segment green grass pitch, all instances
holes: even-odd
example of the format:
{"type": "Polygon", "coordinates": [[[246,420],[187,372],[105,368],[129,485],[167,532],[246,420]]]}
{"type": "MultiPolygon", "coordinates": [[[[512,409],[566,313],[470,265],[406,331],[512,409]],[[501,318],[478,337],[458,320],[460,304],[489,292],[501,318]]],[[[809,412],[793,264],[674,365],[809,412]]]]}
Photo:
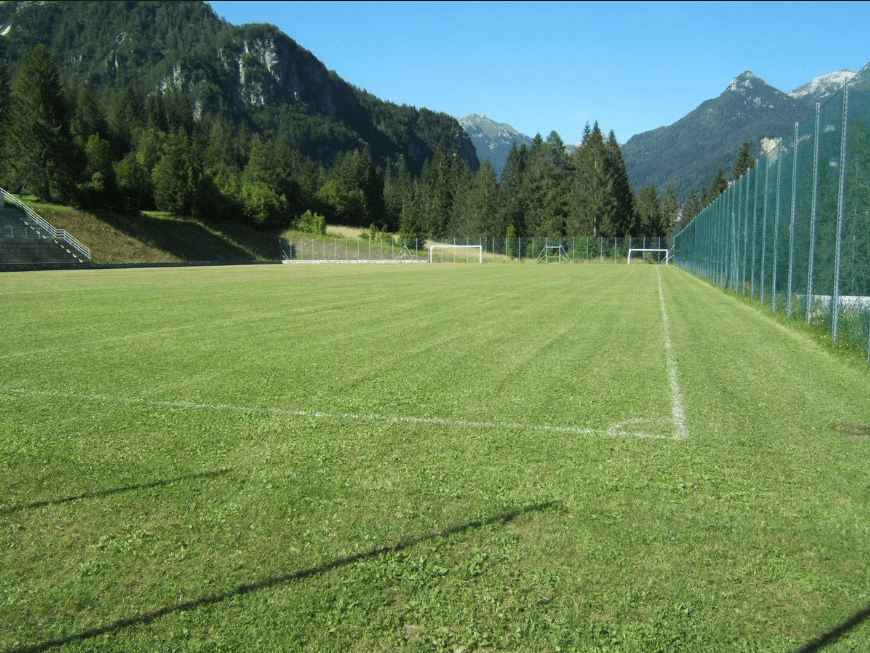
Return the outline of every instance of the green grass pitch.
{"type": "Polygon", "coordinates": [[[277,266],[13,273],[0,280],[0,652],[159,650],[186,651],[861,651],[870,649],[870,376],[765,314],[673,267],[597,265],[277,266]]]}

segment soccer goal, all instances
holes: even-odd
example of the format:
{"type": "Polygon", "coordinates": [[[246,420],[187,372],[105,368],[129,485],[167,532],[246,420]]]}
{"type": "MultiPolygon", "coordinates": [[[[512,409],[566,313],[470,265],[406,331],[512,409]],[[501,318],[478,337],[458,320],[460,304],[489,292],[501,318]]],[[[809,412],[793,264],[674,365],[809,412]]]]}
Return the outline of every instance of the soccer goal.
{"type": "Polygon", "coordinates": [[[542,249],[536,258],[536,262],[542,262],[549,263],[553,262],[560,263],[567,261],[573,263],[574,259],[568,254],[568,252],[562,244],[551,245],[547,244],[542,249]]]}
{"type": "MultiPolygon", "coordinates": [[[[628,255],[628,259],[627,263],[631,265],[632,259],[632,253],[641,253],[641,258],[644,252],[657,252],[664,255],[665,264],[669,264],[671,256],[670,250],[666,249],[652,248],[636,248],[632,249],[629,249],[628,255]]],[[[661,257],[657,260],[661,261],[661,257]]]]}
{"type": "Polygon", "coordinates": [[[483,262],[483,250],[482,245],[466,245],[438,244],[429,246],[429,262],[450,262],[454,263],[461,262],[473,262],[471,259],[475,256],[473,252],[476,250],[476,256],[478,264],[483,262]],[[439,252],[436,257],[436,250],[439,252]]]}

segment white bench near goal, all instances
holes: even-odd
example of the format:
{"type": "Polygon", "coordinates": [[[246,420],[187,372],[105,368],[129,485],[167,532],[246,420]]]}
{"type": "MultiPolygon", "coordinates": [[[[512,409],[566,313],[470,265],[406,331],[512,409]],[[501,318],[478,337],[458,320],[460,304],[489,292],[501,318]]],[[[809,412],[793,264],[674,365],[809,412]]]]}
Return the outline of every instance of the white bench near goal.
{"type": "Polygon", "coordinates": [[[665,254],[665,261],[666,265],[670,263],[671,256],[670,251],[671,250],[659,248],[633,248],[629,250],[627,263],[631,265],[632,254],[636,252],[642,253],[647,252],[657,252],[665,254]]]}

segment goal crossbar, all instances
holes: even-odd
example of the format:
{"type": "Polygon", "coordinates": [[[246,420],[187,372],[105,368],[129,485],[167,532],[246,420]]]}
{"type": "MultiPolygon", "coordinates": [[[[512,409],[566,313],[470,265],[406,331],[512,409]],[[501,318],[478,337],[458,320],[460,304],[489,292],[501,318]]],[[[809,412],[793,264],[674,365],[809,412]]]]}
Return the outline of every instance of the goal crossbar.
{"type": "Polygon", "coordinates": [[[630,248],[628,254],[628,259],[627,263],[630,264],[632,257],[632,253],[637,252],[643,253],[646,252],[657,252],[665,254],[665,263],[668,264],[670,263],[671,253],[669,249],[663,248],[630,248]]]}
{"type": "Polygon", "coordinates": [[[483,263],[483,249],[482,245],[463,245],[442,244],[438,245],[429,245],[429,262],[433,264],[434,260],[433,254],[435,249],[448,250],[454,250],[454,263],[455,261],[455,250],[469,250],[476,249],[478,252],[478,263],[483,263]]]}

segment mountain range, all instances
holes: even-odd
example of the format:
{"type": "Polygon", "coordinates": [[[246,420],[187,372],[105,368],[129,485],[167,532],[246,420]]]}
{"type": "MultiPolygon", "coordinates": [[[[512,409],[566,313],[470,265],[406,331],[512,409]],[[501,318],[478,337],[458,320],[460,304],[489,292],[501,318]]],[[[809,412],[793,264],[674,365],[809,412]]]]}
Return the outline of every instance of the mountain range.
{"type": "Polygon", "coordinates": [[[458,119],[459,124],[463,127],[474,145],[478,158],[481,162],[485,160],[489,161],[499,179],[507,162],[508,156],[513,146],[520,148],[523,144],[530,148],[534,139],[519,132],[508,124],[496,122],[483,114],[471,114],[458,119]]]}
{"type": "Polygon", "coordinates": [[[271,137],[281,136],[304,155],[330,165],[340,151],[367,150],[374,164],[382,168],[402,157],[411,173],[419,174],[426,159],[431,159],[441,144],[475,170],[479,167],[473,144],[455,118],[443,113],[386,102],[348,83],[326,68],[315,56],[271,24],[234,26],[221,19],[206,2],[171,2],[157,1],[97,2],[0,2],[0,56],[7,61],[10,77],[37,43],[48,47],[63,83],[77,88],[92,87],[98,94],[119,96],[126,87],[146,96],[159,91],[180,90],[193,102],[196,114],[214,117],[219,114],[236,126],[271,137]]]}
{"type": "Polygon", "coordinates": [[[805,120],[812,112],[816,102],[823,102],[841,88],[843,80],[855,75],[854,71],[842,71],[821,77],[788,93],[782,93],[748,70],[733,79],[718,97],[706,101],[672,125],[635,135],[621,147],[632,187],[638,189],[653,184],[661,190],[673,182],[680,200],[684,201],[692,189],[700,190],[710,184],[720,165],[730,175],[741,144],[745,140],[751,141],[756,158],[779,139],[793,131],[795,123],[805,120]]]}
{"type": "MultiPolygon", "coordinates": [[[[684,201],[693,188],[699,191],[710,183],[720,165],[730,174],[742,141],[751,140],[756,157],[794,129],[794,124],[809,116],[817,103],[823,103],[843,87],[843,83],[857,74],[851,70],[842,70],[818,77],[788,93],[783,93],[749,71],[734,78],[718,97],[706,101],[674,124],[635,135],[621,146],[632,189],[636,190],[653,184],[662,192],[673,182],[680,200],[684,201]]],[[[470,114],[458,120],[473,141],[479,160],[489,160],[499,176],[512,146],[531,145],[532,138],[517,131],[508,124],[496,122],[482,114],[470,114]]]]}
{"type": "MultiPolygon", "coordinates": [[[[411,173],[417,176],[442,144],[474,172],[482,160],[489,160],[499,177],[512,146],[531,145],[533,138],[480,113],[456,119],[441,112],[383,101],[343,80],[309,52],[271,24],[234,26],[222,19],[205,2],[0,2],[0,57],[7,60],[10,76],[37,42],[48,46],[65,84],[90,88],[119,97],[121,90],[133,86],[145,95],[170,89],[182,90],[191,100],[198,115],[221,115],[236,126],[271,137],[281,136],[304,155],[330,166],[340,151],[365,150],[375,165],[384,170],[401,157],[411,173]]],[[[706,101],[674,124],[632,136],[621,148],[631,184],[635,191],[652,184],[662,190],[673,182],[680,199],[710,183],[720,164],[730,173],[742,141],[750,139],[757,157],[766,145],[791,132],[795,123],[807,119],[816,103],[825,101],[856,73],[847,69],[817,78],[785,94],[748,71],[734,78],[718,97],[706,101]]]]}

